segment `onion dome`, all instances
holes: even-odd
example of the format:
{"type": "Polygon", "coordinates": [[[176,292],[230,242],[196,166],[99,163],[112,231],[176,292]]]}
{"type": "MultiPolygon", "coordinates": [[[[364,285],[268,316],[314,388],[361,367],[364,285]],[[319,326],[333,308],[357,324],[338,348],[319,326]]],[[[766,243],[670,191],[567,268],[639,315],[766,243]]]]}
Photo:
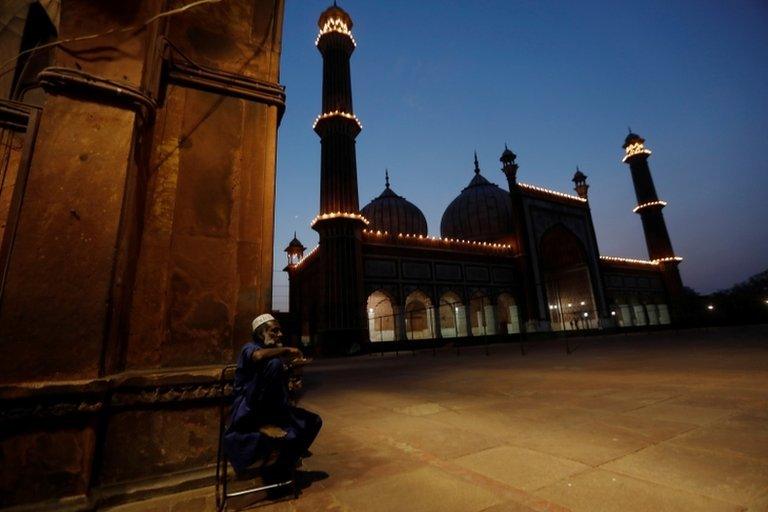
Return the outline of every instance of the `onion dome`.
{"type": "Polygon", "coordinates": [[[516,156],[507,146],[506,142],[505,144],[505,148],[499,160],[504,164],[509,163],[514,163],[516,156]]]}
{"type": "Polygon", "coordinates": [[[487,241],[495,240],[509,235],[513,231],[512,218],[512,206],[509,193],[495,184],[490,182],[481,175],[477,158],[475,153],[475,175],[470,182],[450,204],[444,212],[441,222],[441,236],[468,240],[487,241]]]}
{"type": "Polygon", "coordinates": [[[294,236],[287,246],[284,251],[287,252],[295,251],[299,251],[303,252],[306,248],[298,239],[294,231],[294,236]]]}
{"type": "Polygon", "coordinates": [[[643,144],[646,141],[642,137],[634,133],[629,128],[629,133],[626,137],[624,143],[622,147],[625,148],[632,144],[637,143],[643,144]]]}
{"type": "Polygon", "coordinates": [[[575,173],[572,179],[573,182],[577,184],[580,182],[582,182],[586,181],[587,176],[583,174],[577,166],[576,172],[575,173]]]}
{"type": "Polygon", "coordinates": [[[353,26],[352,20],[348,13],[337,5],[337,4],[334,0],[334,4],[321,13],[317,24],[322,31],[324,29],[329,20],[338,21],[344,24],[347,30],[351,30],[353,26]]]}
{"type": "Polygon", "coordinates": [[[428,231],[426,219],[420,209],[410,202],[395,193],[390,187],[388,170],[385,174],[385,188],[383,192],[361,209],[361,214],[370,222],[368,229],[386,231],[393,234],[400,233],[427,235],[428,231]]]}

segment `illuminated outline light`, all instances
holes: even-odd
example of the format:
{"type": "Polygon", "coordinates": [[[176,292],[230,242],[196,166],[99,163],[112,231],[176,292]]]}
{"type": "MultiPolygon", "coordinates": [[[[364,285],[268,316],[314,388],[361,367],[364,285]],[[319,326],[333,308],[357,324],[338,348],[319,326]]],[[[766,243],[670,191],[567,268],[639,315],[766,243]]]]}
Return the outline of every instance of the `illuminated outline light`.
{"type": "Polygon", "coordinates": [[[296,263],[296,264],[292,265],[293,270],[294,269],[300,267],[304,262],[316,253],[319,248],[319,245],[317,245],[296,263]]]}
{"type": "Polygon", "coordinates": [[[622,160],[624,164],[629,158],[638,154],[644,154],[648,155],[652,154],[651,150],[645,148],[644,143],[637,142],[627,146],[625,149],[625,155],[622,160]]]}
{"type": "MultiPolygon", "coordinates": [[[[396,237],[400,239],[419,240],[441,243],[458,244],[480,248],[499,249],[503,250],[512,249],[512,245],[499,243],[472,241],[460,239],[445,238],[418,234],[398,233],[396,237]]],[[[379,237],[386,237],[393,236],[387,231],[364,229],[363,233],[367,235],[379,237]]]]}
{"type": "Polygon", "coordinates": [[[537,186],[524,183],[518,183],[519,186],[525,189],[532,190],[560,197],[578,201],[586,203],[588,199],[581,198],[581,197],[552,190],[537,186]]]}
{"type": "Polygon", "coordinates": [[[329,18],[320,30],[315,42],[316,46],[318,45],[321,38],[324,34],[335,32],[346,35],[348,36],[355,47],[356,47],[356,42],[351,31],[345,22],[339,18],[329,18]]]}
{"type": "Polygon", "coordinates": [[[657,263],[661,263],[665,262],[676,261],[678,262],[683,261],[683,258],[678,256],[674,256],[670,257],[667,257],[654,260],[653,261],[657,263]]]}
{"type": "Polygon", "coordinates": [[[312,227],[318,222],[322,220],[326,220],[336,218],[345,218],[358,220],[362,221],[366,225],[370,224],[369,223],[368,219],[358,213],[350,212],[333,212],[331,213],[326,213],[317,215],[311,222],[310,227],[312,227]]]}
{"type": "Polygon", "coordinates": [[[600,256],[601,260],[612,262],[627,263],[647,265],[658,265],[663,262],[676,261],[678,262],[683,261],[683,258],[679,256],[666,257],[653,260],[641,260],[637,259],[629,258],[606,256],[600,256]]]}
{"type": "Polygon", "coordinates": [[[637,206],[633,209],[633,212],[636,213],[641,210],[650,207],[659,205],[663,207],[667,205],[667,202],[660,200],[656,200],[658,201],[649,202],[641,204],[637,206]]]}
{"type": "Polygon", "coordinates": [[[337,110],[325,113],[324,113],[317,116],[313,124],[312,128],[314,129],[321,120],[329,118],[338,116],[349,119],[353,120],[357,123],[358,127],[362,130],[363,126],[357,117],[353,114],[337,110]]]}
{"type": "Polygon", "coordinates": [[[618,257],[606,256],[600,256],[600,259],[605,261],[623,263],[639,264],[644,265],[654,266],[659,265],[657,261],[648,260],[644,260],[629,258],[618,257]]]}

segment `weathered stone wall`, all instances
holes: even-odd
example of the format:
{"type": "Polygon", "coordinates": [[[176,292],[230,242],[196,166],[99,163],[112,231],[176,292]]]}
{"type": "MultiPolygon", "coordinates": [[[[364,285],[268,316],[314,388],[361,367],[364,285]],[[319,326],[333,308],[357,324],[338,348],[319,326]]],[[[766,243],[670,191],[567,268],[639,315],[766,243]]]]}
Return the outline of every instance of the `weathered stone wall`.
{"type": "MultiPolygon", "coordinates": [[[[19,223],[13,240],[2,231],[1,265],[9,269],[0,282],[0,458],[0,503],[7,506],[35,502],[55,510],[89,508],[106,501],[142,496],[142,489],[163,489],[162,481],[170,472],[203,482],[212,475],[218,428],[218,372],[247,338],[252,317],[271,308],[272,255],[277,127],[284,107],[284,93],[278,83],[283,0],[230,0],[196,7],[138,30],[122,31],[57,48],[52,68],[39,75],[45,96],[36,133],[18,131],[14,136],[33,148],[27,164],[14,152],[12,163],[27,180],[24,190],[2,187],[0,201],[4,217],[19,223]]],[[[149,17],[190,2],[62,0],[59,37],[64,38],[142,24],[149,17]]],[[[0,128],[6,116],[0,108],[0,128]]]]}

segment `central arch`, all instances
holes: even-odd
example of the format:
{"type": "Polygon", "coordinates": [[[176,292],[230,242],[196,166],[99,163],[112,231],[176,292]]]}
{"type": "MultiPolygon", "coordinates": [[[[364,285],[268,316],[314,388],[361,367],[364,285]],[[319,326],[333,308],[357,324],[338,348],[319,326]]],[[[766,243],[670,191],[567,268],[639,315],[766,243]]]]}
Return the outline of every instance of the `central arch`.
{"type": "Polygon", "coordinates": [[[572,330],[598,328],[597,313],[586,253],[581,242],[575,234],[560,224],[548,229],[541,239],[539,252],[552,330],[572,330]]]}

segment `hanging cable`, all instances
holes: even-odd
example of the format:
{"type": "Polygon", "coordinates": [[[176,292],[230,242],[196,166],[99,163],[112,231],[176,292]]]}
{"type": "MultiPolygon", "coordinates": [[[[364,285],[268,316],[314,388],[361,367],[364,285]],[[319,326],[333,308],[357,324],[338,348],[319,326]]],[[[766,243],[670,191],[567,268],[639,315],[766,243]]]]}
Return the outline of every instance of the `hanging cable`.
{"type": "Polygon", "coordinates": [[[12,58],[7,60],[0,65],[0,77],[13,70],[16,66],[12,66],[8,69],[3,69],[25,55],[43,49],[69,43],[98,38],[114,33],[129,32],[141,29],[154,22],[162,18],[171,16],[182,13],[194,7],[205,4],[221,3],[224,0],[197,0],[181,7],[160,13],[148,19],[140,24],[121,28],[115,28],[99,33],[80,36],[59,40],[37,46],[21,52],[12,58]]]}

